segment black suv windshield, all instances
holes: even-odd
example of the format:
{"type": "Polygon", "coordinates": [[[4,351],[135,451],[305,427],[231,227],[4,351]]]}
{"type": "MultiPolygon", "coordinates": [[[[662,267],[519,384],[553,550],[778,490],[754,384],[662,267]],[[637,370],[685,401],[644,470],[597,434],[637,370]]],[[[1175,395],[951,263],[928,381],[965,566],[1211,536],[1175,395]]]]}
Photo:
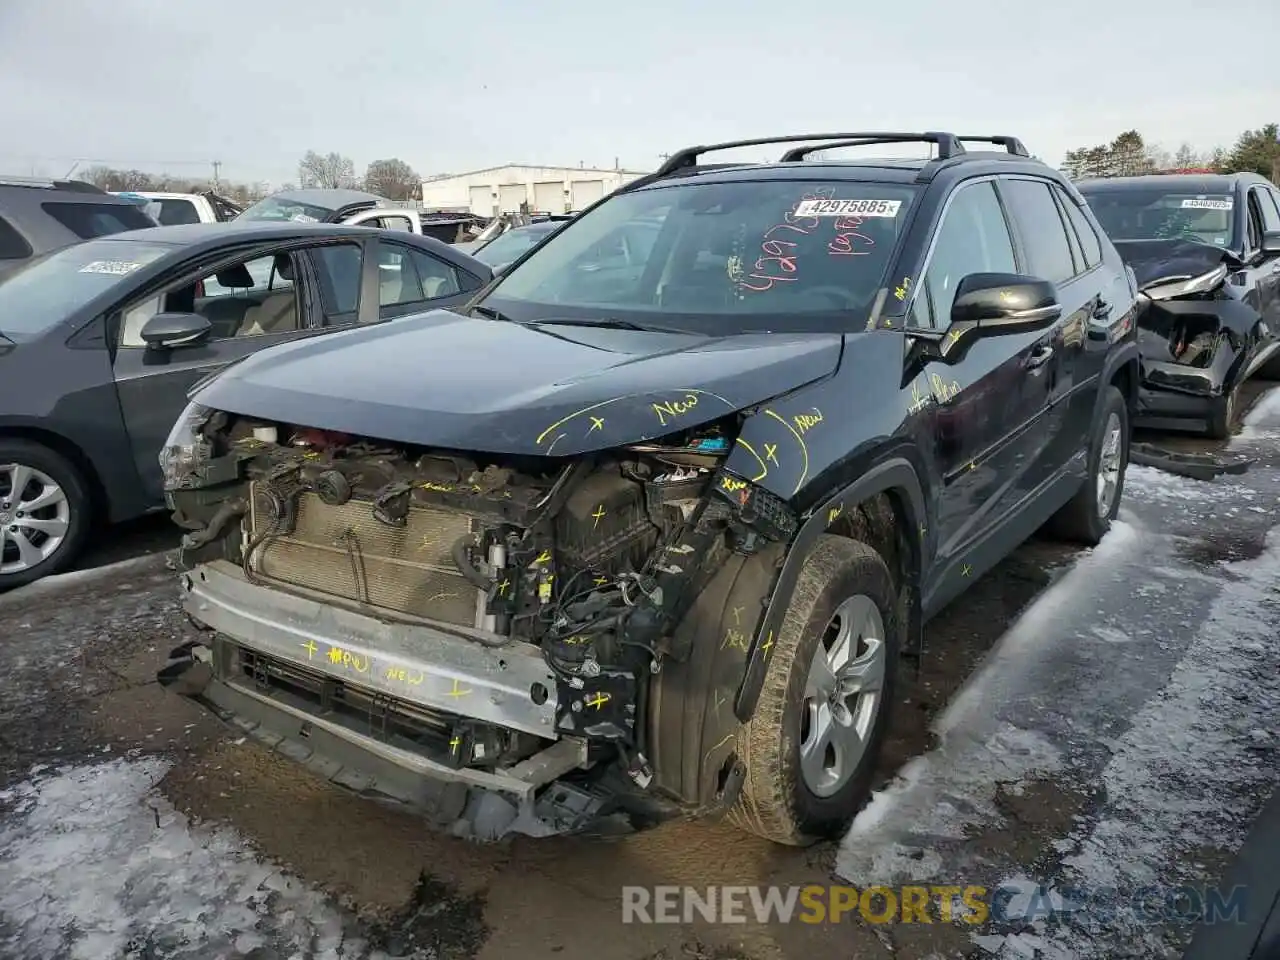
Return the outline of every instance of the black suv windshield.
{"type": "Polygon", "coordinates": [[[1230,194],[1205,194],[1147,186],[1120,187],[1110,186],[1103,189],[1082,191],[1100,223],[1112,240],[1188,239],[1224,248],[1232,245],[1234,201],[1230,194]]]}
{"type": "Polygon", "coordinates": [[[250,220],[308,222],[324,222],[334,211],[329,208],[276,196],[270,196],[250,206],[238,215],[237,219],[250,220]]]}
{"type": "Polygon", "coordinates": [[[488,299],[493,307],[518,322],[547,319],[628,320],[640,325],[676,326],[713,334],[795,329],[861,329],[885,275],[917,189],[906,185],[847,181],[758,180],[750,182],[684,182],[620,194],[562,228],[497,284],[488,299]]]}

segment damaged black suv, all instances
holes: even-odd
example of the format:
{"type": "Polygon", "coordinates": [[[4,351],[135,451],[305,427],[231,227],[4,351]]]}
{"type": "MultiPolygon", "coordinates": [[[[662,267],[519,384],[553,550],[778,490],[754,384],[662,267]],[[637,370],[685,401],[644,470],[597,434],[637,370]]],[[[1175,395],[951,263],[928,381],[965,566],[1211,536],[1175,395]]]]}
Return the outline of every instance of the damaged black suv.
{"type": "Polygon", "coordinates": [[[890,711],[900,657],[921,652],[924,622],[1043,524],[1087,545],[1099,542],[1119,508],[1137,380],[1133,282],[1076,191],[1011,137],[857,133],[784,137],[681,150],[657,171],[608,196],[518,260],[461,314],[440,311],[271,349],[240,362],[198,388],[160,456],[183,542],[185,608],[207,634],[174,650],[159,679],[339,784],[415,806],[459,834],[482,838],[634,829],[674,816],[727,815],[755,834],[793,845],[841,832],[866,798],[890,711]],[[896,142],[932,144],[930,160],[813,160],[816,149],[896,142]],[[700,165],[708,151],[772,143],[790,145],[779,163],[700,165]],[[966,140],[1002,149],[966,152],[966,140]]]}

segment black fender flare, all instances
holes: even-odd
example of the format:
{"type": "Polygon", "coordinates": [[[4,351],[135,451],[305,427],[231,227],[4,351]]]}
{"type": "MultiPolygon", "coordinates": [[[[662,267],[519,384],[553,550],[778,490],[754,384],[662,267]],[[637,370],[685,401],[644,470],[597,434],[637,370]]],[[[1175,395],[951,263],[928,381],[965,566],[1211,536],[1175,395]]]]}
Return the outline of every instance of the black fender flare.
{"type": "MultiPolygon", "coordinates": [[[[854,481],[815,507],[791,541],[758,628],[748,651],[744,675],[734,702],[735,713],[741,722],[749,721],[757,705],[772,647],[772,639],[780,627],[791,594],[810,549],[817,539],[843,510],[877,494],[893,491],[900,492],[910,530],[923,530],[927,513],[923,488],[915,467],[905,457],[892,457],[873,466],[854,481]]],[[[913,545],[912,560],[915,570],[920,570],[920,537],[912,536],[907,539],[913,545]]]]}
{"type": "Polygon", "coordinates": [[[1101,407],[1105,391],[1102,387],[1111,383],[1119,370],[1124,366],[1130,364],[1134,364],[1133,383],[1133,396],[1124,398],[1132,407],[1136,402],[1141,376],[1141,353],[1137,342],[1131,341],[1112,351],[1107,357],[1102,370],[1095,406],[1094,415],[1095,421],[1101,407]]]}

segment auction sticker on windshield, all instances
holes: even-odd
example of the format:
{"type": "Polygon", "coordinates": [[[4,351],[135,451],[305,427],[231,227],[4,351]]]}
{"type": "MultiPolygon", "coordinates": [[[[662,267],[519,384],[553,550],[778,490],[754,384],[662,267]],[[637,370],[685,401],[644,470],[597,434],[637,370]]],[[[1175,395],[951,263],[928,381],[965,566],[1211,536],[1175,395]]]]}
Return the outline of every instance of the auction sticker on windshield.
{"type": "Polygon", "coordinates": [[[851,199],[841,200],[829,200],[816,199],[801,201],[794,212],[796,217],[841,217],[848,216],[892,218],[897,216],[902,203],[900,200],[851,199]]]}
{"type": "Polygon", "coordinates": [[[145,265],[139,262],[114,260],[102,260],[89,263],[78,269],[79,273],[121,276],[126,275],[145,265]]]}
{"type": "Polygon", "coordinates": [[[1188,198],[1181,201],[1181,208],[1188,209],[1227,210],[1233,209],[1233,200],[1229,198],[1210,198],[1201,197],[1197,198],[1188,198]]]}

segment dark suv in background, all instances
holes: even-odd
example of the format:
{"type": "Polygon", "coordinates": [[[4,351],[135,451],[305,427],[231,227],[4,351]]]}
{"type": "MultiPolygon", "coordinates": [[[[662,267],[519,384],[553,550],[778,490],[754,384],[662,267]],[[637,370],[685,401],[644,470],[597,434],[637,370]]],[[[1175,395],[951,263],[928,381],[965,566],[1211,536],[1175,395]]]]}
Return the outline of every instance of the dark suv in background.
{"type": "Polygon", "coordinates": [[[78,181],[0,176],[0,278],[24,262],[45,252],[85,240],[125,231],[156,226],[156,222],[132,201],[112,195],[91,184],[78,181]]]}
{"type": "Polygon", "coordinates": [[[485,838],[647,826],[662,817],[731,811],[739,826],[782,844],[842,833],[866,798],[891,711],[900,652],[920,652],[924,623],[1045,523],[1068,539],[1096,545],[1119,510],[1137,380],[1132,278],[1074,187],[1011,137],[961,137],[947,133],[856,133],[781,137],[680,150],[655,173],[621,188],[524,253],[462,313],[428,311],[391,324],[278,346],[236,364],[197,389],[161,451],[170,506],[182,526],[185,608],[208,631],[173,652],[159,679],[336,782],[412,804],[456,832],[485,838]],[[904,142],[932,145],[929,160],[813,160],[817,149],[904,142]],[[790,146],[776,163],[702,163],[710,151],[775,143],[790,146]],[[649,236],[618,257],[621,237],[649,236]],[[970,153],[965,140],[1002,147],[970,153]]]}

